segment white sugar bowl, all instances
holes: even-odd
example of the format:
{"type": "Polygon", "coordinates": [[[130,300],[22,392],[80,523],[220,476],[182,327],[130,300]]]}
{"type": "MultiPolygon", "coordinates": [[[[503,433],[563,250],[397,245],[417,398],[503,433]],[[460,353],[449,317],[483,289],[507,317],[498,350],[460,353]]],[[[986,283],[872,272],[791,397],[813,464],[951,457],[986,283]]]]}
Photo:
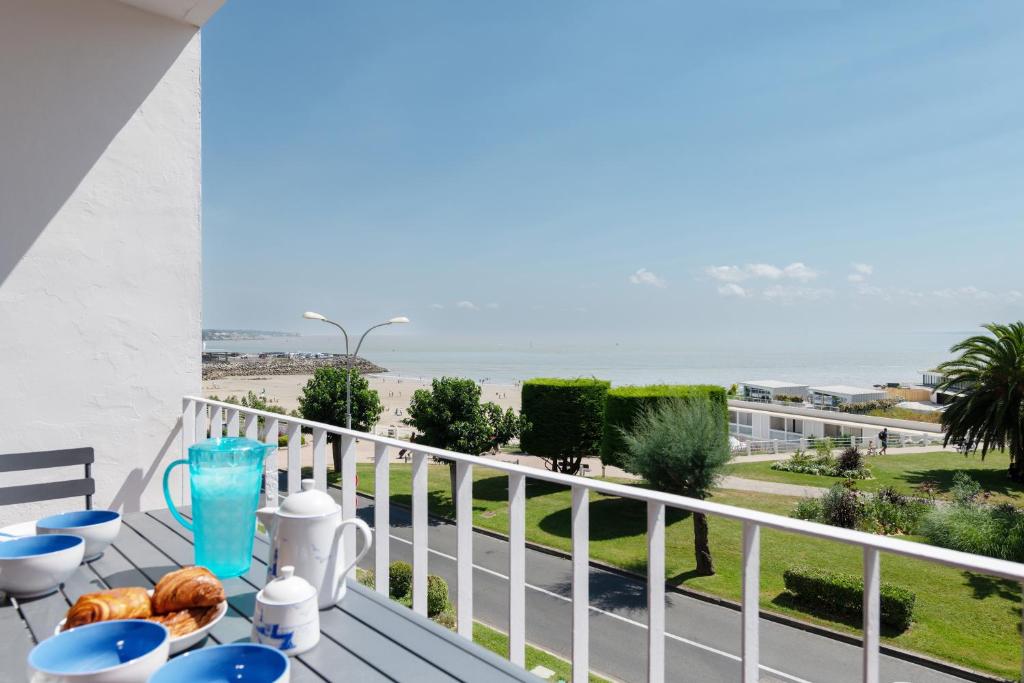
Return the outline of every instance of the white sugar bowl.
{"type": "Polygon", "coordinates": [[[287,655],[297,655],[312,649],[320,640],[319,613],[316,589],[306,580],[294,574],[294,566],[285,566],[280,568],[280,574],[257,593],[251,641],[282,650],[287,655]]]}

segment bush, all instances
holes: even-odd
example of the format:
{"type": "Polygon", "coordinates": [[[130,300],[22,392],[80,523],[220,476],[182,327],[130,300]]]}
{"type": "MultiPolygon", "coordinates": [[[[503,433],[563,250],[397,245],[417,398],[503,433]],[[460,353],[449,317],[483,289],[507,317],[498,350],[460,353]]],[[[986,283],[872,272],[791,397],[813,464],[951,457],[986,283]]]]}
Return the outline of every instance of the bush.
{"type": "Polygon", "coordinates": [[[725,388],[715,385],[652,385],[650,386],[627,386],[610,389],[607,394],[605,409],[605,418],[600,451],[602,463],[611,466],[622,466],[626,449],[623,439],[623,432],[632,432],[635,421],[645,408],[655,406],[666,399],[679,398],[686,400],[696,397],[709,399],[716,412],[720,413],[723,432],[728,433],[728,412],[725,388]]]}
{"type": "Polygon", "coordinates": [[[412,566],[406,562],[397,561],[392,563],[389,568],[389,593],[392,599],[399,600],[410,595],[412,583],[412,566]]]}
{"type": "Polygon", "coordinates": [[[820,439],[815,439],[813,445],[820,460],[824,461],[832,458],[832,452],[835,447],[833,440],[829,437],[827,437],[820,439]]]}
{"type": "Polygon", "coordinates": [[[855,528],[862,515],[862,505],[857,492],[840,484],[836,484],[821,498],[822,516],[822,521],[830,525],[845,528],[855,528]]]}
{"type": "Polygon", "coordinates": [[[427,578],[427,610],[428,616],[432,618],[442,613],[446,608],[448,604],[449,594],[449,588],[447,583],[442,577],[435,575],[429,575],[427,578]]]}
{"type": "Polygon", "coordinates": [[[801,450],[797,450],[788,460],[777,461],[771,465],[771,469],[779,471],[785,471],[823,476],[842,477],[852,479],[871,479],[871,470],[863,461],[859,452],[854,448],[847,448],[838,459],[832,456],[831,451],[832,447],[830,438],[816,442],[816,455],[811,455],[801,450]]]}
{"type": "Polygon", "coordinates": [[[524,452],[553,460],[557,470],[573,474],[579,471],[579,457],[597,454],[600,447],[605,416],[605,404],[610,382],[602,380],[585,378],[567,379],[536,378],[523,382],[521,414],[530,425],[521,435],[521,447],[524,452]]]}
{"type": "Polygon", "coordinates": [[[863,464],[863,460],[860,451],[854,446],[849,446],[842,451],[838,458],[838,466],[841,471],[860,470],[863,464]]]}
{"type": "Polygon", "coordinates": [[[1024,511],[1007,504],[997,506],[959,505],[935,508],[921,520],[920,531],[933,545],[996,558],[1019,562],[1024,561],[1024,511]]]}
{"type": "Polygon", "coordinates": [[[950,488],[950,492],[956,505],[965,506],[971,506],[977,503],[982,491],[980,484],[963,471],[956,471],[953,476],[950,488]]]}
{"type": "Polygon", "coordinates": [[[929,501],[910,498],[890,487],[884,487],[872,496],[868,496],[864,504],[860,528],[865,531],[889,535],[900,534],[904,535],[917,533],[922,518],[935,506],[929,501]]]}
{"type": "MultiPolygon", "coordinates": [[[[803,602],[841,615],[863,616],[863,582],[860,576],[837,573],[805,566],[796,566],[785,570],[783,576],[785,588],[803,602]]],[[[912,621],[917,594],[907,588],[883,582],[880,587],[880,614],[882,623],[902,631],[909,627],[912,621]]]]}
{"type": "Polygon", "coordinates": [[[810,521],[822,521],[822,508],[821,501],[817,498],[805,498],[798,501],[792,515],[794,518],[810,521]]]}

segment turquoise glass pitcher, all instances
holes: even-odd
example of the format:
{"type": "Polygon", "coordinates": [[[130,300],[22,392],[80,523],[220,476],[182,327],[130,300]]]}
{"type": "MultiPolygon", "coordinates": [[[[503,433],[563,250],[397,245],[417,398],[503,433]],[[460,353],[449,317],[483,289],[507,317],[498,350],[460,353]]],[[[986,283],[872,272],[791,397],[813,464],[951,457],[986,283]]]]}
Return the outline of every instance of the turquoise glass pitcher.
{"type": "Polygon", "coordinates": [[[264,459],[274,447],[245,437],[207,438],[189,447],[189,458],[173,461],[164,472],[163,488],[168,507],[176,519],[194,535],[195,564],[205,566],[219,578],[236,577],[248,571],[251,561],[264,459]],[[181,515],[172,501],[168,484],[171,471],[176,467],[186,463],[189,467],[193,519],[191,523],[181,515]]]}

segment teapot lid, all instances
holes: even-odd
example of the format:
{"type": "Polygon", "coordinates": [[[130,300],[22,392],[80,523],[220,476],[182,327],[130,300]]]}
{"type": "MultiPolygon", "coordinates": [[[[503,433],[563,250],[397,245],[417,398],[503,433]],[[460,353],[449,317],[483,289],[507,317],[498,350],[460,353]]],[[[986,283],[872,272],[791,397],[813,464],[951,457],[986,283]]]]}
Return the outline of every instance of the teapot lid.
{"type": "Polygon", "coordinates": [[[266,585],[259,593],[258,599],[264,603],[281,604],[289,604],[302,602],[316,596],[317,591],[310,583],[303,578],[294,574],[294,566],[281,566],[280,574],[266,585]]]}
{"type": "Polygon", "coordinates": [[[292,516],[318,516],[333,513],[339,508],[338,504],[325,492],[316,489],[314,479],[302,479],[301,484],[301,491],[288,496],[280,506],[280,512],[292,516]]]}

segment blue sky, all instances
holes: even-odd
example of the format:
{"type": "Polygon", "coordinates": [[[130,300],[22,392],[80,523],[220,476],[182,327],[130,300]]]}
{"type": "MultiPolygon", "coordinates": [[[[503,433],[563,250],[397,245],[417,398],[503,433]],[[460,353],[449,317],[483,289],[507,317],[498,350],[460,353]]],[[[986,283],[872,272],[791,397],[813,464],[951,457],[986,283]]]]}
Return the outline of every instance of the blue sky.
{"type": "Polygon", "coordinates": [[[892,330],[910,333],[970,329],[981,321],[1021,319],[1024,297],[1024,4],[1017,2],[840,2],[809,0],[766,2],[391,2],[227,2],[203,31],[204,205],[204,325],[310,331],[298,314],[311,308],[359,326],[401,313],[414,319],[404,334],[516,339],[720,339],[755,330],[763,340],[822,339],[892,330]]]}

